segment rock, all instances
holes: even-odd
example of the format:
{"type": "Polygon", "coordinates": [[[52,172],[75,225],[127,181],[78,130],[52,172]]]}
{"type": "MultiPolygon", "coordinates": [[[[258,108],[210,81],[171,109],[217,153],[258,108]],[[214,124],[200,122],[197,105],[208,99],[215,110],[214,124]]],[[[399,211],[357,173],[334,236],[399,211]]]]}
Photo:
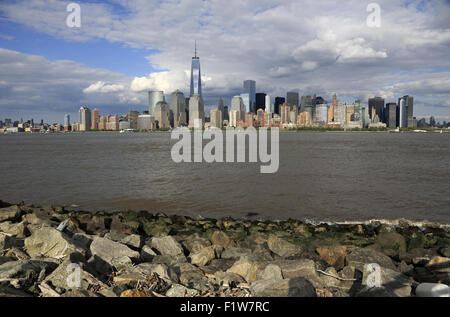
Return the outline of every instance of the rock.
{"type": "Polygon", "coordinates": [[[155,272],[159,277],[164,279],[170,281],[174,280],[177,281],[177,277],[175,273],[173,271],[169,270],[168,266],[161,264],[145,263],[141,263],[132,269],[131,272],[136,272],[144,275],[145,276],[152,276],[155,272]]]}
{"type": "Polygon", "coordinates": [[[0,256],[0,265],[2,265],[4,263],[12,261],[16,261],[16,259],[12,257],[6,256],[0,256]]]}
{"type": "Polygon", "coordinates": [[[276,279],[260,280],[255,282],[251,284],[250,290],[253,296],[260,297],[316,297],[316,293],[315,289],[311,283],[307,280],[303,278],[294,278],[290,279],[276,279]]]}
{"type": "Polygon", "coordinates": [[[171,267],[171,271],[177,276],[179,283],[186,287],[195,289],[200,291],[204,291],[209,290],[210,286],[211,286],[208,280],[200,269],[193,265],[189,263],[182,263],[175,266],[171,267]]]}
{"type": "Polygon", "coordinates": [[[209,239],[203,238],[201,238],[197,236],[191,236],[182,242],[182,244],[189,252],[190,253],[195,253],[199,251],[205,247],[211,246],[211,241],[210,243],[209,239]]]}
{"type": "Polygon", "coordinates": [[[443,256],[449,258],[450,258],[450,246],[446,247],[443,247],[439,249],[439,253],[443,256]]]}
{"type": "Polygon", "coordinates": [[[97,234],[105,231],[106,230],[105,225],[105,218],[102,216],[92,216],[92,218],[87,222],[86,227],[86,232],[90,234],[97,234]]]}
{"type": "Polygon", "coordinates": [[[357,269],[362,272],[365,264],[374,263],[378,263],[381,267],[388,268],[394,270],[396,269],[396,267],[392,260],[389,257],[382,253],[370,248],[357,248],[346,256],[346,265],[355,267],[357,269]]]}
{"type": "Polygon", "coordinates": [[[341,285],[341,281],[339,279],[332,277],[334,276],[338,277],[339,277],[339,275],[334,267],[329,267],[324,271],[329,274],[331,275],[320,274],[319,273],[319,277],[324,286],[328,289],[334,287],[338,287],[341,285]],[[334,275],[333,276],[329,276],[332,275],[334,275]]]}
{"type": "Polygon", "coordinates": [[[397,253],[406,252],[406,241],[404,237],[400,234],[396,232],[383,232],[379,234],[378,235],[376,239],[376,244],[380,246],[381,250],[390,249],[396,251],[397,253]]]}
{"type": "Polygon", "coordinates": [[[227,272],[229,272],[237,274],[241,276],[249,283],[250,283],[257,280],[257,273],[259,269],[261,269],[256,262],[254,262],[249,259],[244,257],[245,258],[242,258],[238,261],[234,263],[232,267],[227,270],[227,272]]]}
{"type": "Polygon", "coordinates": [[[274,253],[282,257],[297,256],[302,254],[302,249],[301,247],[288,242],[274,235],[270,235],[267,243],[270,250],[274,253]]]}
{"type": "Polygon", "coordinates": [[[5,256],[13,258],[17,260],[25,260],[30,258],[30,256],[19,248],[15,247],[11,247],[6,253],[5,256]]]}
{"type": "Polygon", "coordinates": [[[142,237],[140,235],[134,234],[130,234],[132,235],[128,235],[121,240],[120,242],[128,246],[136,249],[140,249],[142,247],[143,243],[144,242],[142,237]]]}
{"type": "Polygon", "coordinates": [[[215,257],[214,247],[213,246],[209,246],[203,248],[195,253],[194,253],[190,255],[191,263],[198,266],[203,266],[207,265],[210,261],[214,259],[215,257]]]}
{"type": "Polygon", "coordinates": [[[326,246],[317,248],[316,250],[319,255],[320,259],[324,261],[338,270],[342,269],[344,267],[345,263],[345,259],[347,252],[347,248],[348,247],[336,245],[338,246],[326,246]]]}
{"type": "Polygon", "coordinates": [[[97,294],[90,291],[78,289],[72,289],[74,290],[70,290],[65,293],[60,296],[62,297],[100,297],[97,294]]]}
{"type": "Polygon", "coordinates": [[[315,263],[313,260],[305,259],[292,260],[280,259],[272,263],[278,265],[281,269],[283,278],[293,278],[300,277],[308,279],[315,287],[323,287],[323,284],[316,270],[315,263]]]}
{"type": "Polygon", "coordinates": [[[116,257],[112,258],[111,263],[111,264],[115,269],[119,271],[124,270],[133,266],[133,263],[130,257],[126,256],[122,256],[120,257],[116,257]]]}
{"type": "Polygon", "coordinates": [[[28,232],[25,221],[23,221],[19,223],[13,223],[9,221],[5,221],[5,222],[0,223],[0,232],[3,232],[15,237],[20,238],[25,238],[25,237],[28,232]]]}
{"type": "Polygon", "coordinates": [[[187,261],[187,259],[185,255],[183,254],[179,254],[175,256],[165,255],[157,255],[153,258],[152,263],[156,263],[156,264],[160,263],[161,264],[165,264],[169,266],[174,266],[182,263],[186,263],[187,261]]]}
{"type": "Polygon", "coordinates": [[[238,260],[239,259],[243,256],[248,256],[252,254],[252,250],[248,248],[240,248],[232,247],[234,248],[229,248],[224,250],[221,255],[221,258],[224,259],[234,259],[238,260]]]}
{"type": "Polygon", "coordinates": [[[105,234],[104,237],[105,238],[118,242],[122,242],[120,241],[128,236],[128,235],[121,232],[115,230],[111,230],[111,231],[105,234]]]}
{"type": "Polygon", "coordinates": [[[140,253],[141,259],[144,262],[151,262],[157,254],[147,245],[144,245],[142,248],[140,253]]]}
{"type": "Polygon", "coordinates": [[[44,269],[48,273],[55,269],[57,265],[55,263],[51,262],[36,260],[21,260],[17,261],[9,261],[1,265],[0,266],[0,279],[23,278],[28,278],[32,283],[32,280],[37,278],[40,272],[44,269]]]}
{"type": "Polygon", "coordinates": [[[266,266],[264,270],[258,271],[257,276],[259,280],[274,279],[283,279],[282,272],[281,268],[277,265],[273,264],[270,264],[266,266]]]}
{"type": "Polygon", "coordinates": [[[140,225],[139,222],[135,221],[125,221],[125,220],[122,222],[119,215],[114,215],[111,222],[110,229],[112,231],[117,231],[126,234],[131,234],[136,233],[140,225]]]}
{"type": "Polygon", "coordinates": [[[450,284],[450,258],[435,256],[425,265],[425,267],[429,272],[435,276],[435,281],[441,283],[450,284]]]}
{"type": "Polygon", "coordinates": [[[11,248],[14,247],[19,247],[23,246],[23,240],[21,240],[16,238],[0,232],[0,251],[6,250],[11,248]]]}
{"type": "Polygon", "coordinates": [[[236,247],[236,244],[227,234],[222,231],[214,231],[211,237],[211,241],[213,245],[216,245],[224,247],[225,249],[231,247],[236,247]]]}
{"type": "Polygon", "coordinates": [[[213,274],[218,271],[226,271],[230,268],[231,268],[235,261],[230,259],[214,259],[206,266],[200,267],[201,270],[206,274],[213,274]]]}
{"type": "Polygon", "coordinates": [[[99,291],[99,295],[100,294],[105,297],[119,297],[121,293],[127,289],[127,288],[126,284],[118,284],[120,285],[116,285],[106,288],[105,288],[99,291]]]}
{"type": "Polygon", "coordinates": [[[437,254],[434,250],[419,248],[414,248],[416,249],[412,249],[405,253],[401,253],[399,256],[399,261],[404,261],[408,264],[413,264],[418,266],[422,266],[426,265],[431,258],[437,254]]]}
{"type": "Polygon", "coordinates": [[[11,287],[3,285],[0,285],[0,298],[5,297],[31,297],[33,296],[21,290],[11,287]]]}
{"type": "Polygon", "coordinates": [[[65,234],[53,228],[47,227],[43,227],[33,232],[31,236],[25,239],[25,249],[31,257],[40,257],[42,256],[60,259],[68,256],[72,253],[77,252],[84,253],[84,250],[77,246],[71,238],[65,234]]]}
{"type": "Polygon", "coordinates": [[[72,237],[72,239],[77,246],[83,249],[89,249],[91,244],[93,240],[92,236],[82,233],[75,233],[72,237]]]}
{"type": "MultiPolygon", "coordinates": [[[[384,267],[379,267],[380,281],[380,287],[385,289],[389,292],[399,297],[405,297],[410,296],[411,292],[411,288],[413,281],[406,276],[398,272],[384,267]]],[[[376,278],[377,270],[373,270],[373,266],[369,266],[369,264],[365,264],[363,270],[362,286],[378,288],[374,282],[375,281],[372,277],[376,278]]]]}
{"type": "Polygon", "coordinates": [[[153,237],[151,240],[151,247],[156,250],[162,255],[172,256],[183,255],[184,255],[183,249],[181,245],[171,236],[168,236],[164,237],[153,237]]]}
{"type": "Polygon", "coordinates": [[[87,290],[94,286],[106,286],[92,275],[84,270],[82,266],[77,263],[73,263],[69,260],[66,260],[57,267],[51,274],[46,277],[44,281],[55,288],[66,290],[80,288],[84,290],[87,290]],[[77,275],[79,272],[79,280],[77,275]]]}
{"type": "Polygon", "coordinates": [[[187,288],[184,286],[179,284],[175,284],[171,286],[171,287],[166,293],[165,295],[168,297],[193,297],[199,295],[199,291],[198,291],[194,289],[187,288]]]}
{"type": "Polygon", "coordinates": [[[7,221],[7,220],[14,221],[19,219],[21,215],[22,211],[21,210],[17,205],[15,205],[8,207],[4,208],[0,208],[0,222],[7,221]]]}
{"type": "Polygon", "coordinates": [[[239,283],[243,283],[245,282],[244,278],[237,274],[231,272],[227,272],[219,271],[214,274],[214,277],[219,284],[219,285],[224,286],[231,287],[234,285],[238,285],[239,283]]]}
{"type": "Polygon", "coordinates": [[[119,296],[122,297],[152,297],[147,293],[143,291],[135,290],[126,290],[119,296]]]}
{"type": "Polygon", "coordinates": [[[105,238],[96,237],[91,244],[90,249],[92,255],[97,256],[108,264],[113,265],[113,258],[120,258],[126,256],[134,260],[138,260],[140,256],[138,252],[131,249],[125,245],[105,238]]]}

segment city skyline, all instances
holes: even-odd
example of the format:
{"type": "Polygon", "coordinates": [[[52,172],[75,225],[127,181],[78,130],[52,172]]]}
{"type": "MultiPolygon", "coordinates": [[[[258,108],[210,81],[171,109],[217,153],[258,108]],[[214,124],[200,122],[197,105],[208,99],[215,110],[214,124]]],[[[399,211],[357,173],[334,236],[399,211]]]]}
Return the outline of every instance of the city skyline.
{"type": "Polygon", "coordinates": [[[258,83],[255,93],[268,93],[273,99],[278,96],[286,97],[286,92],[299,92],[300,96],[315,93],[329,101],[336,92],[341,100],[349,103],[359,99],[364,105],[370,97],[379,96],[390,102],[396,102],[399,97],[409,94],[414,96],[414,113],[417,118],[434,116],[439,121],[450,121],[450,66],[448,55],[450,34],[448,2],[437,0],[424,3],[419,2],[381,1],[381,28],[371,28],[366,25],[367,3],[352,2],[336,6],[333,2],[285,1],[252,2],[246,5],[232,1],[226,7],[219,3],[202,2],[197,5],[207,15],[201,15],[188,10],[188,3],[181,0],[176,11],[173,3],[137,3],[130,1],[122,5],[115,3],[81,3],[81,28],[69,28],[64,22],[67,16],[66,3],[61,1],[43,1],[40,6],[27,2],[1,2],[0,9],[4,17],[0,24],[0,64],[4,71],[0,76],[0,117],[8,118],[32,117],[60,123],[67,112],[75,119],[79,105],[89,105],[107,113],[125,113],[133,109],[144,110],[148,104],[146,90],[164,91],[167,97],[178,88],[189,97],[189,66],[195,39],[202,59],[201,76],[206,114],[216,107],[220,96],[229,107],[232,97],[242,93],[242,80],[253,79],[258,83]],[[95,15],[104,15],[105,21],[96,21],[95,15]],[[114,30],[114,37],[111,32],[103,33],[98,30],[114,30]],[[119,26],[112,21],[122,22],[119,26]],[[248,19],[242,20],[244,13],[248,19]]]}

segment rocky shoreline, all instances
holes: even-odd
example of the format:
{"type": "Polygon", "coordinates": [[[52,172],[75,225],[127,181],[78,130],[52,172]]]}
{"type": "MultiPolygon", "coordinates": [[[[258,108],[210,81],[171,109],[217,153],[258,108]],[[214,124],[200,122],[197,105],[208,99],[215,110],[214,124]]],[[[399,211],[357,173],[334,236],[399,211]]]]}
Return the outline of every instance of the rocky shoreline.
{"type": "Polygon", "coordinates": [[[0,201],[0,296],[79,297],[284,297],[359,297],[376,296],[399,297],[414,296],[414,289],[420,283],[428,282],[450,284],[450,234],[449,227],[426,223],[418,226],[406,221],[399,221],[394,225],[377,222],[344,224],[323,224],[315,225],[295,220],[275,222],[226,219],[204,219],[198,220],[183,216],[167,216],[161,213],[155,214],[145,211],[131,211],[114,213],[74,211],[60,206],[35,206],[23,203],[11,204],[0,201]],[[374,287],[374,273],[378,274],[380,285],[374,287]]]}

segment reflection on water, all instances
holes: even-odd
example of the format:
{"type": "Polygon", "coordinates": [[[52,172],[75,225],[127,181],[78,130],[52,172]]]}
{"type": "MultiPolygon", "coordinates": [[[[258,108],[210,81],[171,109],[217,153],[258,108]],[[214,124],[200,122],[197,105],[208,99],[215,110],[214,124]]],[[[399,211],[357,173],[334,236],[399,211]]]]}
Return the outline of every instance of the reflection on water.
{"type": "Polygon", "coordinates": [[[228,216],[243,217],[249,213],[257,213],[264,218],[276,219],[357,220],[379,218],[405,218],[450,223],[450,134],[425,133],[421,134],[355,133],[280,133],[280,167],[277,174],[260,174],[260,163],[173,163],[170,156],[170,133],[127,134],[111,133],[8,135],[0,135],[0,170],[1,176],[0,199],[13,202],[23,200],[37,204],[77,204],[87,209],[125,209],[159,211],[195,216],[216,217],[228,216]]]}

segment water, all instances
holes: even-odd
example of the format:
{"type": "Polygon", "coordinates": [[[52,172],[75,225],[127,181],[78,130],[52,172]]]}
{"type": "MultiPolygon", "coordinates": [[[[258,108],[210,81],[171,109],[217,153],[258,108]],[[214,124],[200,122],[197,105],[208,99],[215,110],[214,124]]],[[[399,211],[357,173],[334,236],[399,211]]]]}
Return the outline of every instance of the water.
{"type": "Polygon", "coordinates": [[[123,134],[106,132],[77,134],[34,134],[0,135],[0,172],[1,178],[0,199],[10,202],[23,201],[36,204],[76,204],[87,210],[145,210],[205,217],[244,217],[249,213],[257,213],[260,219],[307,219],[327,221],[364,220],[378,218],[402,218],[450,223],[450,134],[424,133],[322,133],[318,132],[280,133],[280,168],[276,174],[259,174],[260,163],[173,163],[170,156],[170,133],[149,133],[123,134]]]}

